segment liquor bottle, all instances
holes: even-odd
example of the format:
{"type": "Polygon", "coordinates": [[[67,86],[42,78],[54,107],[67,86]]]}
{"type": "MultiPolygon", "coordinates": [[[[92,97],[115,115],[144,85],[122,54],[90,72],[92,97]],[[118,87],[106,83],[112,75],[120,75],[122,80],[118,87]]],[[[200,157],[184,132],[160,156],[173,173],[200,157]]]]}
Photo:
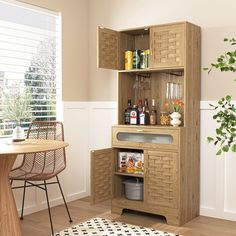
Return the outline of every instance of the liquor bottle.
{"type": "Polygon", "coordinates": [[[145,111],[145,107],[143,107],[143,109],[141,113],[139,115],[139,124],[142,125],[148,125],[149,123],[149,114],[145,111]]]}
{"type": "Polygon", "coordinates": [[[150,114],[150,125],[156,125],[157,123],[157,113],[155,103],[155,99],[152,99],[152,106],[150,114]]]}
{"type": "Polygon", "coordinates": [[[150,112],[148,104],[148,99],[146,98],[144,102],[145,111],[148,113],[150,113],[150,112]]]}
{"type": "Polygon", "coordinates": [[[143,99],[139,99],[138,104],[138,108],[137,108],[139,112],[140,113],[141,113],[143,109],[142,100],[143,99]]]}
{"type": "Polygon", "coordinates": [[[136,105],[133,105],[133,107],[130,112],[130,124],[133,125],[138,125],[139,123],[139,112],[136,105]]]}
{"type": "Polygon", "coordinates": [[[124,124],[130,124],[130,113],[132,108],[131,99],[128,99],[128,105],[124,112],[124,124]]]}

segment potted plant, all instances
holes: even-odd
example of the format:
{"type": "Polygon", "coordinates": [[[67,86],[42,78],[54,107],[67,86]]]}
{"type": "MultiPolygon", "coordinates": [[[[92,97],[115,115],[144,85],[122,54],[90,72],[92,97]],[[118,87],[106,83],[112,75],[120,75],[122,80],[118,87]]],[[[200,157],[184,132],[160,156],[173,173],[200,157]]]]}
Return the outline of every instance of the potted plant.
{"type": "MultiPolygon", "coordinates": [[[[227,95],[218,101],[217,105],[209,104],[218,112],[212,118],[217,121],[218,126],[216,129],[216,133],[214,137],[208,137],[208,142],[215,144],[218,148],[216,155],[220,155],[224,152],[233,151],[231,152],[236,152],[236,108],[234,104],[232,104],[232,95],[227,95]]],[[[228,51],[218,57],[216,63],[212,63],[210,68],[203,68],[210,73],[212,69],[217,69],[223,72],[236,72],[236,50],[231,50],[233,51],[228,51]]],[[[236,46],[236,41],[233,37],[232,39],[224,38],[224,42],[228,43],[232,46],[236,46]]]]}
{"type": "Polygon", "coordinates": [[[172,120],[170,121],[171,125],[175,126],[175,127],[180,125],[181,123],[181,119],[180,121],[181,115],[180,113],[179,113],[181,109],[184,105],[184,104],[181,100],[177,99],[172,100],[169,104],[168,102],[166,105],[166,106],[170,107],[170,108],[173,112],[170,116],[172,120]]]}
{"type": "Polygon", "coordinates": [[[28,91],[21,93],[16,93],[9,91],[7,92],[3,92],[3,106],[2,115],[4,120],[8,121],[15,122],[15,128],[13,129],[13,133],[12,137],[15,141],[24,139],[24,130],[21,126],[22,121],[28,120],[32,120],[32,116],[30,104],[32,99],[30,94],[28,91]]]}

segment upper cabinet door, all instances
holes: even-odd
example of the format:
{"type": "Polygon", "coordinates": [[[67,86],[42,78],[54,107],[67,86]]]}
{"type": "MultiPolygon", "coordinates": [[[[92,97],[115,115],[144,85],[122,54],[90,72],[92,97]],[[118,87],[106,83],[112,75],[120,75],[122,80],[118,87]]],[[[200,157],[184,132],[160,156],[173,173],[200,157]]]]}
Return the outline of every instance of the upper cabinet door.
{"type": "Polygon", "coordinates": [[[150,37],[151,59],[151,68],[163,67],[184,66],[185,39],[185,30],[184,23],[177,24],[156,26],[150,28],[150,37]]]}
{"type": "Polygon", "coordinates": [[[112,30],[100,27],[98,29],[98,66],[99,68],[112,69],[116,70],[120,69],[120,36],[119,32],[112,30]]]}
{"type": "Polygon", "coordinates": [[[112,167],[113,153],[113,149],[111,148],[107,148],[109,149],[104,149],[93,151],[91,153],[91,200],[90,198],[91,204],[93,204],[110,199],[111,199],[112,191],[112,185],[111,187],[112,179],[112,167]]]}

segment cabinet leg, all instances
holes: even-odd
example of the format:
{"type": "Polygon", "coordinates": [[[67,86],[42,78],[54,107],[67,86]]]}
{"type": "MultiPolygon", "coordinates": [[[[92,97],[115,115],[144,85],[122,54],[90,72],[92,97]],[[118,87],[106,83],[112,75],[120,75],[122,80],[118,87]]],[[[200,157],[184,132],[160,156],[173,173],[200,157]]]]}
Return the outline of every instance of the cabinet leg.
{"type": "Polygon", "coordinates": [[[118,207],[114,206],[111,207],[111,212],[117,214],[121,215],[123,211],[123,208],[118,207]]]}
{"type": "Polygon", "coordinates": [[[180,226],[180,222],[178,218],[179,217],[173,216],[165,216],[167,223],[167,224],[176,226],[180,226]]]}

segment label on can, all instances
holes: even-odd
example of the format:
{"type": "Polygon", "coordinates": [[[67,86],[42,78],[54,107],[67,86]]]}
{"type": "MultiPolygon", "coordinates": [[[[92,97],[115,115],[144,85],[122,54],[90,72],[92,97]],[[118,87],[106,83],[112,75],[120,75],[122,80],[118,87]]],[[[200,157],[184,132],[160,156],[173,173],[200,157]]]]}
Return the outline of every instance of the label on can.
{"type": "Polygon", "coordinates": [[[146,67],[146,54],[145,50],[141,50],[140,53],[140,67],[141,69],[145,69],[146,67]]]}
{"type": "Polygon", "coordinates": [[[146,49],[145,52],[145,58],[146,64],[146,68],[149,68],[150,58],[150,49],[146,49]]]}
{"type": "Polygon", "coordinates": [[[133,69],[139,69],[140,67],[140,50],[134,50],[133,53],[133,69]]]}
{"type": "Polygon", "coordinates": [[[133,52],[131,51],[125,51],[125,70],[131,70],[133,67],[132,68],[133,64],[133,52]]]}

